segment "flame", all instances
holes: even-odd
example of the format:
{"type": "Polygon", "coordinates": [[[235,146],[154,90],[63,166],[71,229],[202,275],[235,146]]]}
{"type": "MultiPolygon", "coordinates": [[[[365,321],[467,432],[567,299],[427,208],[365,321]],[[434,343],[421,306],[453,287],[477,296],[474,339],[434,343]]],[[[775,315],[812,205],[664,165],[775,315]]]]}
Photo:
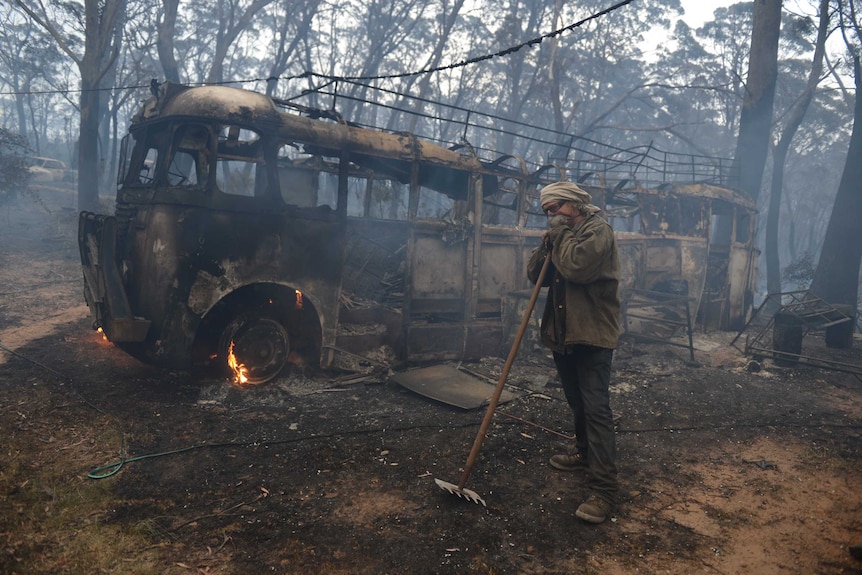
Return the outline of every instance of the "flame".
{"type": "Polygon", "coordinates": [[[234,383],[244,384],[248,381],[247,372],[248,371],[244,364],[238,364],[236,356],[234,353],[234,348],[235,342],[231,341],[229,347],[227,361],[228,365],[234,373],[234,383]]]}
{"type": "Polygon", "coordinates": [[[108,339],[104,332],[103,328],[101,326],[96,329],[96,331],[100,334],[101,334],[103,342],[104,341],[108,341],[108,339]]]}
{"type": "Polygon", "coordinates": [[[301,291],[297,290],[295,290],[296,295],[295,308],[297,310],[301,310],[303,307],[303,295],[301,291]]]}

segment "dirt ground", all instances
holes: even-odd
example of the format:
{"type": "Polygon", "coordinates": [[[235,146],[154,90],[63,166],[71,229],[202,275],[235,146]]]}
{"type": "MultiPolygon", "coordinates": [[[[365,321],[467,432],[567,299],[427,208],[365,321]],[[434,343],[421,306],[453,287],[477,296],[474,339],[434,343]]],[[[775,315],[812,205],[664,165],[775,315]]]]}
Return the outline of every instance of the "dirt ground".
{"type": "MultiPolygon", "coordinates": [[[[420,396],[378,374],[357,378],[345,373],[294,372],[261,387],[239,388],[226,381],[191,382],[185,373],[164,371],[138,363],[93,333],[82,295],[73,194],[42,189],[37,202],[30,196],[0,210],[0,574],[132,573],[137,574],[565,574],[859,574],[862,564],[849,551],[862,540],[862,382],[854,375],[800,366],[783,368],[766,361],[754,372],[747,358],[728,344],[734,333],[696,333],[696,362],[680,347],[623,341],[615,357],[612,404],[618,418],[618,454],[623,497],[611,520],[597,527],[579,521],[573,513],[585,495],[584,477],[550,470],[548,456],[566,448],[572,421],[543,350],[523,348],[509,379],[517,398],[499,407],[467,486],[486,499],[487,508],[454,497],[435,486],[435,477],[457,484],[484,411],[459,409],[420,396]]],[[[488,358],[460,366],[496,382],[504,360],[488,358]]],[[[862,364],[859,339],[851,357],[862,364]]]]}

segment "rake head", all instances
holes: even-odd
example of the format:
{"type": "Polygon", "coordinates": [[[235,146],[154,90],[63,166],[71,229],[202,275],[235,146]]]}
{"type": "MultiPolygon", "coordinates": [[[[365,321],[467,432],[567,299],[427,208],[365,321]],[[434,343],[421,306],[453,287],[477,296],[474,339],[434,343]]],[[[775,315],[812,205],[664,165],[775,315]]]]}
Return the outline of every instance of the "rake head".
{"type": "Polygon", "coordinates": [[[454,495],[484,506],[487,507],[485,502],[475,491],[464,488],[459,488],[457,485],[435,478],[435,483],[442,489],[454,495]]]}

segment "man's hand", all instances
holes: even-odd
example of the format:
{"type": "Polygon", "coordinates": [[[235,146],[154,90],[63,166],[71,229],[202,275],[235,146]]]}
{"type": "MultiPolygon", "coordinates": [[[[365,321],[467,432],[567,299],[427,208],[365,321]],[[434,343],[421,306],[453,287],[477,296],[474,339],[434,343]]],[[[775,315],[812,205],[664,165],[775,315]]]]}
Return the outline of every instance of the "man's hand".
{"type": "Polygon", "coordinates": [[[562,214],[558,214],[549,219],[549,227],[552,229],[562,226],[571,226],[570,218],[562,214]]]}

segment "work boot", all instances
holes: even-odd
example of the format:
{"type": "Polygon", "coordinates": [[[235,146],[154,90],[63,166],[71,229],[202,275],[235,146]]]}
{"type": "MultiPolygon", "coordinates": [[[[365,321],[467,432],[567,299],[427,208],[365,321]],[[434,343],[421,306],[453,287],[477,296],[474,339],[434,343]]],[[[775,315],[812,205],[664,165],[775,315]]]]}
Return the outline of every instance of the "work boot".
{"type": "Polygon", "coordinates": [[[550,466],[558,470],[568,472],[583,470],[587,468],[586,462],[577,454],[573,455],[567,454],[554,454],[549,461],[550,466]]]}
{"type": "Polygon", "coordinates": [[[585,521],[596,524],[601,523],[605,521],[612,507],[611,503],[603,498],[595,494],[591,494],[584,503],[579,506],[576,512],[576,516],[585,521]]]}

